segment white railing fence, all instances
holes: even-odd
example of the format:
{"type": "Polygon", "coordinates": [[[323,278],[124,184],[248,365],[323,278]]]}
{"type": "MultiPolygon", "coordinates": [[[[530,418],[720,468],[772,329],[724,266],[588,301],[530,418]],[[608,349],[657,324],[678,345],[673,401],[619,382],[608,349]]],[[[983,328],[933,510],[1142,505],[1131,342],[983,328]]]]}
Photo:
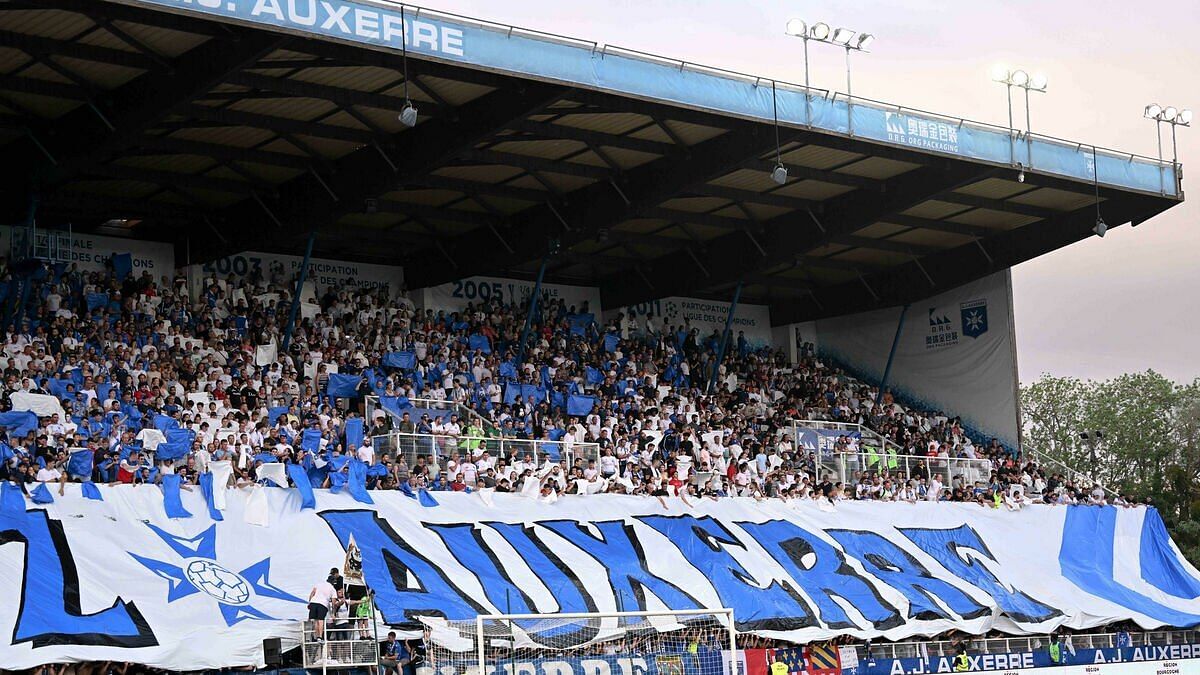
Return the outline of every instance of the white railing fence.
{"type": "Polygon", "coordinates": [[[434,470],[445,465],[447,460],[460,456],[464,458],[481,456],[485,451],[493,458],[502,458],[510,462],[528,457],[539,466],[548,460],[554,462],[565,462],[568,469],[578,466],[586,468],[589,462],[599,463],[600,449],[598,444],[563,441],[515,439],[499,437],[455,436],[398,432],[391,432],[385,435],[372,437],[372,444],[378,457],[386,456],[395,461],[402,459],[411,467],[416,466],[421,459],[434,470]]]}

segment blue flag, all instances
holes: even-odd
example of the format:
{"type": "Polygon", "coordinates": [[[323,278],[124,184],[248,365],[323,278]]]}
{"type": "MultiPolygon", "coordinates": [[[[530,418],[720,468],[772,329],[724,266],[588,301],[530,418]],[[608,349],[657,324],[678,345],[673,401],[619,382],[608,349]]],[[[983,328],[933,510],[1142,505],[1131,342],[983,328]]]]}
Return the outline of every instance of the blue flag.
{"type": "Polygon", "coordinates": [[[490,341],[487,336],[480,334],[474,334],[468,337],[469,348],[473,351],[480,351],[484,354],[490,354],[492,351],[490,341]]]}
{"type": "Polygon", "coordinates": [[[93,293],[88,293],[86,297],[87,309],[89,313],[103,307],[107,306],[108,302],[108,294],[92,292],[93,293]]]}
{"type": "Polygon", "coordinates": [[[421,505],[428,508],[439,506],[439,504],[426,488],[421,488],[419,491],[418,500],[421,505]]]}
{"type": "Polygon", "coordinates": [[[589,366],[586,369],[586,378],[585,380],[588,385],[594,385],[603,383],[605,378],[603,372],[596,368],[589,366]]]}
{"type": "Polygon", "coordinates": [[[20,438],[25,436],[38,428],[38,419],[35,413],[28,411],[11,411],[0,413],[0,427],[4,428],[8,431],[10,438],[20,438]]]}
{"type": "Polygon", "coordinates": [[[362,447],[364,440],[364,422],[362,418],[353,418],[346,421],[345,426],[345,439],[348,449],[352,446],[356,448],[362,447]]]}
{"type": "Polygon", "coordinates": [[[215,507],[214,495],[213,474],[209,472],[199,474],[199,482],[202,493],[205,499],[210,518],[215,521],[223,521],[223,514],[215,507]]]}
{"type": "Polygon", "coordinates": [[[301,509],[316,509],[315,497],[312,486],[307,473],[303,467],[296,464],[290,463],[285,466],[288,474],[301,496],[302,500],[301,509]]]}
{"type": "Polygon", "coordinates": [[[39,483],[35,489],[31,493],[32,501],[37,504],[47,504],[55,502],[51,494],[44,483],[39,483]]]}
{"type": "Polygon", "coordinates": [[[398,352],[389,352],[385,354],[382,360],[383,367],[395,368],[403,370],[413,370],[416,366],[416,362],[415,353],[410,351],[402,351],[398,352]]]}
{"type": "Polygon", "coordinates": [[[362,380],[362,377],[358,375],[349,375],[337,373],[330,374],[326,390],[328,395],[335,398],[354,398],[359,396],[358,387],[362,380]]]}
{"type": "Polygon", "coordinates": [[[193,515],[183,507],[181,500],[180,491],[181,479],[179,475],[175,474],[164,474],[162,478],[161,484],[163,492],[164,506],[166,513],[169,518],[189,518],[193,515]]]}
{"type": "Polygon", "coordinates": [[[160,414],[156,414],[154,417],[154,427],[165,434],[168,430],[175,430],[180,428],[177,420],[169,416],[160,414]]]}
{"type": "Polygon", "coordinates": [[[71,453],[68,460],[67,469],[68,475],[86,478],[90,479],[93,471],[94,452],[90,450],[79,450],[71,453]]]}
{"type": "Polygon", "coordinates": [[[373,504],[373,501],[366,489],[365,483],[367,467],[365,463],[353,458],[350,462],[349,474],[347,484],[348,491],[356,501],[367,504],[373,504]]]}
{"type": "Polygon", "coordinates": [[[119,280],[123,280],[132,274],[133,267],[132,256],[130,253],[112,254],[111,260],[115,277],[119,280]]]}
{"type": "Polygon", "coordinates": [[[500,364],[498,371],[500,378],[515,379],[517,375],[516,368],[513,363],[507,361],[500,364]]]}
{"type": "Polygon", "coordinates": [[[83,497],[90,500],[103,501],[102,495],[95,483],[87,481],[81,484],[81,488],[83,497]]]}
{"type": "Polygon", "coordinates": [[[268,409],[268,420],[270,426],[274,426],[279,418],[288,412],[288,406],[278,406],[276,407],[272,407],[268,409]]]}
{"type": "Polygon", "coordinates": [[[185,441],[159,443],[155,451],[155,458],[159,461],[168,461],[180,459],[187,455],[190,449],[190,444],[185,441]]]}
{"type": "Polygon", "coordinates": [[[615,352],[619,342],[619,336],[613,333],[609,333],[604,336],[604,348],[606,352],[615,352]]]}
{"type": "Polygon", "coordinates": [[[25,503],[21,488],[16,484],[6,480],[0,486],[0,513],[4,513],[10,515],[21,514],[25,514],[25,503]]]}
{"type": "Polygon", "coordinates": [[[596,401],[595,397],[580,395],[572,395],[568,397],[567,406],[567,414],[574,416],[585,416],[590,414],[595,405],[596,401]]]}
{"type": "Polygon", "coordinates": [[[408,398],[403,396],[380,396],[380,406],[386,410],[398,416],[402,415],[403,410],[413,407],[408,398]]]}
{"type": "Polygon", "coordinates": [[[301,449],[311,452],[316,453],[320,451],[321,432],[317,429],[305,429],[302,434],[301,443],[301,449]]]}

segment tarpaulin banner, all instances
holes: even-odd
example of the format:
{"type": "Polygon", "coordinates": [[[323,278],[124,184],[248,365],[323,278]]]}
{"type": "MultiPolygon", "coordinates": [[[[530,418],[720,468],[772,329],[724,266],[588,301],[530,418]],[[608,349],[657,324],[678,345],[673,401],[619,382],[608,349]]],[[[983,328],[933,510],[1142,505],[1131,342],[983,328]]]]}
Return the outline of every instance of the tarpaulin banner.
{"type": "MultiPolygon", "coordinates": [[[[967,430],[986,440],[994,436],[1008,448],[1018,446],[1017,392],[1018,385],[1010,276],[1006,270],[913,304],[906,310],[887,385],[898,400],[928,410],[952,410],[960,416],[967,430]]],[[[903,310],[897,307],[815,321],[820,354],[832,359],[858,377],[875,382],[882,380],[903,310]]]]}
{"type": "MultiPolygon", "coordinates": [[[[202,490],[180,491],[179,505],[191,518],[169,519],[160,489],[100,485],[104,501],[85,500],[77,483],[45,508],[0,510],[1,549],[24,546],[24,554],[0,555],[0,592],[11,598],[38,598],[38,602],[0,603],[0,663],[17,670],[61,660],[135,661],[178,671],[262,663],[262,639],[279,636],[285,649],[295,646],[315,576],[342,563],[351,537],[361,550],[363,574],[385,623],[398,624],[429,616],[473,624],[478,613],[578,612],[598,608],[732,609],[739,630],[809,645],[846,633],[897,640],[955,629],[974,634],[995,630],[1046,635],[1061,626],[1081,629],[1129,619],[1146,628],[1200,625],[1200,603],[1188,590],[1200,573],[1182,559],[1157,523],[1158,512],[1143,508],[1031,506],[1014,513],[956,504],[841,503],[831,512],[811,502],[729,498],[692,504],[630,496],[564,496],[551,505],[517,495],[440,492],[428,507],[398,491],[371,491],[372,505],[355,500],[351,490],[314,490],[315,510],[301,509],[301,493],[281,488],[221,489],[224,521],[213,522],[202,490]],[[1165,559],[1174,560],[1179,578],[1145,571],[1165,559]],[[221,635],[197,649],[195,635],[221,635]]],[[[562,636],[529,631],[521,640],[563,646],[562,636]]],[[[808,653],[810,661],[836,662],[836,655],[808,653]]],[[[592,640],[584,630],[572,639],[592,640]]]]}
{"type": "MultiPolygon", "coordinates": [[[[1078,669],[1070,672],[1082,675],[1109,671],[1094,667],[1103,664],[1136,663],[1158,661],[1177,661],[1183,659],[1200,659],[1200,643],[1096,649],[1067,647],[1065,642],[1058,645],[1061,662],[1055,663],[1049,652],[1049,640],[1045,639],[1041,650],[983,654],[972,651],[968,652],[969,672],[1011,671],[1022,669],[1074,666],[1078,669]]],[[[843,668],[844,675],[918,675],[953,672],[952,655],[931,655],[927,658],[883,658],[870,655],[859,660],[855,668],[843,668]]],[[[1200,672],[1200,661],[1196,661],[1177,673],[1200,672]]],[[[877,647],[875,651],[885,651],[887,647],[877,647]]],[[[1036,670],[1038,674],[1045,675],[1046,670],[1036,670]]],[[[1143,670],[1148,673],[1154,670],[1143,670]]]]}

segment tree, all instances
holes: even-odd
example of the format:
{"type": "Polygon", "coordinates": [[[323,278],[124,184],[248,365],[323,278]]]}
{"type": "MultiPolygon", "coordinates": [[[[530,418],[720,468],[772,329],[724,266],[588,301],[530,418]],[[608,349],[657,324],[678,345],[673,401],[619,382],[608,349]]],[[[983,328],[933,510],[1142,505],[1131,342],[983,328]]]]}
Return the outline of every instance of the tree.
{"type": "Polygon", "coordinates": [[[1108,490],[1152,499],[1188,559],[1200,562],[1200,408],[1200,379],[1186,385],[1176,384],[1153,371],[1126,374],[1108,381],[1084,381],[1047,375],[1021,390],[1021,406],[1023,417],[1023,445],[1026,452],[1052,472],[1077,471],[1102,483],[1108,490]],[[1086,440],[1079,435],[1085,431],[1091,437],[1086,440]]]}

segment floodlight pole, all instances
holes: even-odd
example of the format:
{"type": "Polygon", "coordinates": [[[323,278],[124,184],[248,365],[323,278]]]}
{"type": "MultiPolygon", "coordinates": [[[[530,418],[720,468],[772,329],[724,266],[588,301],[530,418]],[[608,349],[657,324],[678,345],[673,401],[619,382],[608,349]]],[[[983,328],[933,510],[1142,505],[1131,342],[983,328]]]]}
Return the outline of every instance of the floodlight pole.
{"type": "Polygon", "coordinates": [[[1032,168],[1032,150],[1031,121],[1029,91],[1029,86],[1024,86],[1025,96],[1025,101],[1027,128],[1026,132],[1027,152],[1027,168],[1032,168]]]}
{"type": "Polygon", "coordinates": [[[1160,194],[1165,194],[1165,180],[1163,166],[1163,156],[1161,130],[1161,119],[1155,117],[1156,128],[1160,181],[1160,194]]]}
{"type": "Polygon", "coordinates": [[[850,58],[851,48],[848,43],[845,46],[847,89],[847,111],[848,135],[853,136],[852,109],[852,96],[851,75],[850,58]]]}
{"type": "Polygon", "coordinates": [[[805,81],[805,90],[804,94],[805,100],[805,122],[807,126],[811,128],[812,124],[811,117],[810,88],[810,76],[808,54],[808,37],[802,37],[805,81]]]}
{"type": "Polygon", "coordinates": [[[1010,150],[1010,166],[1015,166],[1015,150],[1014,127],[1012,103],[1011,91],[1012,85],[1010,81],[1005,81],[1007,95],[1010,150]]]}

